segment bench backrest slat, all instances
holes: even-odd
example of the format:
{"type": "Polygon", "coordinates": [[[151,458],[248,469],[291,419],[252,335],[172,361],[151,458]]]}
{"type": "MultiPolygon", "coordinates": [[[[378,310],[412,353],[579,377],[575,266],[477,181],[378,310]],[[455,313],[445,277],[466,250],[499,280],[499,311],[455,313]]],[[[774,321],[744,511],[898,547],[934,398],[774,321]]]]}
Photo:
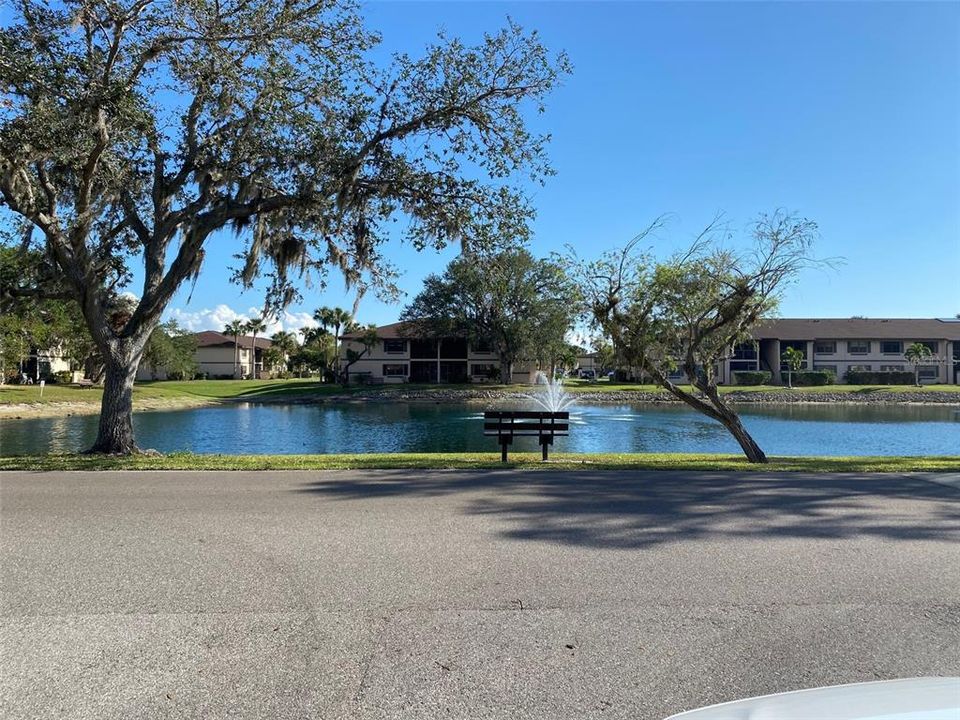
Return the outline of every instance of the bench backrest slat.
{"type": "Polygon", "coordinates": [[[484,414],[485,419],[491,420],[496,419],[510,420],[517,419],[540,419],[544,420],[555,419],[569,419],[569,411],[559,411],[555,412],[545,411],[486,411],[484,414]]]}
{"type": "Polygon", "coordinates": [[[545,462],[548,458],[548,449],[553,443],[555,437],[569,436],[569,411],[550,412],[551,411],[485,411],[484,416],[484,436],[496,436],[501,447],[501,461],[507,462],[508,446],[513,445],[513,437],[534,436],[539,437],[539,442],[542,447],[542,458],[545,462]]]}
{"type": "Polygon", "coordinates": [[[484,422],[484,431],[501,431],[505,433],[511,433],[515,434],[519,431],[552,432],[569,431],[569,424],[565,422],[552,423],[548,422],[522,422],[506,424],[501,425],[499,422],[484,422]]]}

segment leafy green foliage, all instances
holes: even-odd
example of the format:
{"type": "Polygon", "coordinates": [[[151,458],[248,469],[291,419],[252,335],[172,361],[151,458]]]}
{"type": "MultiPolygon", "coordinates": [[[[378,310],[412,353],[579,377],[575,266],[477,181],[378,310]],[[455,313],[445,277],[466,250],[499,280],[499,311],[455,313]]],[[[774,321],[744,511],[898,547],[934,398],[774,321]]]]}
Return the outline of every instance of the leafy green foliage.
{"type": "Polygon", "coordinates": [[[914,366],[914,380],[916,385],[920,387],[919,370],[920,366],[927,362],[932,358],[934,354],[930,347],[922,343],[916,342],[910,345],[906,350],[904,354],[905,359],[914,366]]]}
{"type": "Polygon", "coordinates": [[[848,385],[916,385],[916,380],[914,373],[906,371],[878,371],[848,370],[844,377],[848,385]]]}
{"type": "Polygon", "coordinates": [[[803,352],[796,348],[792,347],[788,347],[782,354],[782,359],[792,371],[799,371],[803,366],[805,359],[803,352]]]}
{"type": "Polygon", "coordinates": [[[802,351],[793,347],[789,347],[781,354],[781,360],[787,367],[788,387],[792,387],[792,377],[794,373],[802,368],[805,361],[805,357],[802,351]]]}
{"type": "Polygon", "coordinates": [[[665,227],[663,218],[656,220],[622,249],[610,252],[593,261],[570,260],[569,266],[584,294],[588,318],[612,341],[621,362],[639,375],[646,375],[692,407],[725,425],[739,442],[750,459],[762,462],[765,457],[734,412],[718,393],[716,368],[735,346],[749,339],[749,329],[774,311],[783,290],[803,268],[819,264],[810,254],[817,228],[814,222],[778,212],[760,217],[753,226],[753,248],[747,252],[737,252],[726,247],[731,234],[716,220],[708,225],[687,251],[660,260],[640,247],[665,227]],[[699,394],[688,393],[670,380],[671,372],[682,370],[699,394]]]}
{"type": "Polygon", "coordinates": [[[798,386],[822,386],[831,385],[836,382],[836,375],[830,371],[815,370],[813,371],[801,371],[793,373],[792,378],[793,385],[798,386]]]}
{"type": "Polygon", "coordinates": [[[344,353],[344,359],[345,361],[342,373],[344,385],[349,383],[349,369],[357,362],[365,356],[371,353],[373,348],[379,340],[375,323],[366,325],[355,325],[351,328],[351,332],[357,336],[351,340],[360,344],[362,349],[358,349],[347,347],[344,353]]]}
{"type": "Polygon", "coordinates": [[[353,0],[71,0],[61,3],[20,0],[0,33],[0,205],[30,245],[42,249],[54,271],[50,276],[76,300],[106,367],[106,389],[96,450],[127,453],[135,448],[129,410],[134,371],[150,335],[177,289],[202,271],[206,244],[213,235],[232,228],[236,236],[236,280],[249,288],[259,276],[268,279],[267,310],[296,300],[301,284],[323,284],[332,267],[360,294],[370,288],[393,297],[395,273],[380,252],[399,217],[413,246],[441,248],[452,242],[488,248],[506,237],[526,238],[532,213],[521,184],[551,174],[545,152],[546,138],[527,129],[526,111],[542,111],[546,97],[570,67],[564,54],[551,55],[536,36],[511,23],[473,47],[442,36],[417,59],[401,54],[382,68],[366,58],[379,36],[365,28],[353,0]],[[131,282],[133,266],[142,265],[144,282],[134,309],[119,324],[109,305],[113,296],[131,282]]]}
{"type": "Polygon", "coordinates": [[[0,246],[0,286],[4,290],[0,296],[0,374],[13,374],[34,350],[45,352],[55,350],[77,367],[93,367],[100,362],[99,355],[84,324],[77,304],[58,291],[47,295],[37,291],[46,274],[51,271],[40,253],[21,248],[0,246]]]}
{"type": "Polygon", "coordinates": [[[467,254],[451,262],[442,275],[430,275],[425,279],[424,288],[404,310],[400,318],[416,333],[431,336],[464,336],[471,340],[487,340],[501,359],[502,383],[511,383],[511,366],[522,358],[534,358],[545,349],[557,359],[566,352],[565,336],[570,328],[577,306],[577,291],[557,262],[534,258],[526,249],[510,249],[487,255],[467,254]]]}
{"type": "Polygon", "coordinates": [[[157,326],[151,334],[141,363],[157,374],[161,372],[170,380],[188,380],[195,377],[198,365],[195,360],[197,341],[195,336],[179,327],[175,320],[157,326]]]}
{"type": "Polygon", "coordinates": [[[769,382],[772,374],[768,371],[736,371],[733,373],[736,385],[741,386],[757,386],[765,384],[769,382]]]}
{"type": "Polygon", "coordinates": [[[54,262],[78,298],[86,288],[95,292],[84,313],[96,313],[98,293],[129,280],[130,261],[139,256],[147,272],[135,323],[157,316],[176,287],[201,270],[205,240],[220,228],[233,227],[244,239],[237,279],[248,285],[262,271],[271,278],[271,301],[282,305],[297,296],[290,274],[338,267],[353,286],[390,291],[392,274],[377,250],[387,236],[387,221],[398,213],[410,219],[408,237],[418,247],[441,247],[452,241],[488,247],[502,237],[525,237],[531,211],[513,178],[549,176],[544,137],[527,129],[524,106],[537,111],[570,64],[562,54],[552,57],[536,36],[511,23],[473,47],[443,36],[418,59],[400,54],[385,68],[365,59],[379,37],[365,28],[350,0],[127,1],[75,0],[60,6],[24,0],[0,35],[4,103],[0,109],[0,196],[9,211],[39,230],[54,262]],[[163,263],[168,247],[180,245],[169,268],[163,263]]]}

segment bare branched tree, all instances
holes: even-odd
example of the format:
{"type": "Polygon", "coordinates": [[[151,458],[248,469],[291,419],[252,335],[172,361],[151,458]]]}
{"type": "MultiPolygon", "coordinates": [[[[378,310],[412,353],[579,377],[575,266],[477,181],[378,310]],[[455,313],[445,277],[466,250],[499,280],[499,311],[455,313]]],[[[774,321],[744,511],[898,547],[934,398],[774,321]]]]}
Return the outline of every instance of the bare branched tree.
{"type": "Polygon", "coordinates": [[[752,227],[753,245],[748,252],[737,252],[726,247],[732,233],[717,217],[702,231],[686,251],[659,262],[645,246],[665,225],[664,217],[656,220],[622,249],[609,252],[594,262],[575,260],[569,265],[587,301],[587,315],[612,342],[620,360],[648,377],[694,409],[723,424],[735,438],[751,462],[766,462],[766,455],[744,427],[739,416],[719,393],[716,369],[738,343],[749,341],[751,328],[775,311],[782,293],[803,269],[831,263],[813,258],[812,245],[818,230],[814,222],[779,211],[759,218],[752,227]],[[676,369],[682,370],[692,386],[692,391],[679,386],[669,378],[676,369]]]}

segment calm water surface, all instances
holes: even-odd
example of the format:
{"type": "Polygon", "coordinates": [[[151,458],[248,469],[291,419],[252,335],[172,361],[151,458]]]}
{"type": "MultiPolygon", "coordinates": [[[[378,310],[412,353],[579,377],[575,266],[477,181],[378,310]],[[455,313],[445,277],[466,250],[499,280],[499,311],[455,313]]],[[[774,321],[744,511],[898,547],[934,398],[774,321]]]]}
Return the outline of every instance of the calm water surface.
{"type": "MultiPolygon", "coordinates": [[[[482,437],[482,406],[414,403],[371,403],[332,406],[240,404],[220,407],[134,414],[134,422],[139,446],[164,451],[191,451],[201,453],[256,454],[495,451],[495,439],[482,437]]],[[[785,405],[741,408],[743,422],[769,455],[939,455],[960,453],[960,408],[923,406],[785,405]]],[[[574,405],[570,438],[558,438],[555,450],[577,452],[739,452],[739,447],[721,425],[681,406],[633,404],[625,405],[574,405]]],[[[0,455],[78,451],[92,444],[96,430],[96,415],[29,419],[0,419],[0,455]]],[[[536,450],[536,439],[522,439],[515,448],[519,450],[536,450]]]]}

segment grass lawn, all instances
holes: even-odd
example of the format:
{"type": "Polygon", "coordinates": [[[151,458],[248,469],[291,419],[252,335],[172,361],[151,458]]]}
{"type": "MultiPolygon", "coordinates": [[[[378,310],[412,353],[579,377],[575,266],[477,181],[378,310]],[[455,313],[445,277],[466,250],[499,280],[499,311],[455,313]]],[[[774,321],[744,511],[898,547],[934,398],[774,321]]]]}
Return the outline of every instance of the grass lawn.
{"type": "MultiPolygon", "coordinates": [[[[338,385],[321,383],[315,378],[301,379],[273,380],[210,380],[137,382],[134,391],[134,400],[142,399],[157,400],[188,398],[215,400],[238,399],[263,399],[283,397],[320,396],[350,391],[357,392],[358,388],[345,389],[338,385]]],[[[65,385],[49,385],[44,388],[42,399],[39,386],[23,386],[5,385],[0,388],[0,404],[69,402],[74,403],[101,403],[102,390],[97,387],[87,388],[65,385]]]]}
{"type": "MultiPolygon", "coordinates": [[[[437,389],[454,390],[508,390],[518,392],[530,391],[529,386],[477,385],[419,385],[409,384],[343,387],[336,384],[323,384],[314,378],[277,380],[209,380],[140,382],[135,386],[134,401],[175,401],[179,399],[215,400],[269,400],[318,397],[344,393],[361,394],[373,390],[382,393],[437,389]]],[[[0,405],[42,403],[78,403],[99,404],[102,392],[100,388],[82,388],[66,385],[46,385],[41,398],[39,386],[0,385],[0,405]]],[[[593,383],[583,380],[572,379],[565,382],[565,387],[574,393],[649,392],[664,392],[655,385],[612,382],[603,380],[593,383]]],[[[911,386],[884,386],[833,385],[797,388],[788,392],[800,394],[836,393],[869,394],[880,392],[909,392],[921,390],[911,386]]],[[[721,393],[783,391],[785,388],[770,386],[730,386],[720,388],[721,393]]],[[[921,391],[932,391],[960,393],[960,385],[925,385],[921,391]]]]}
{"type": "Polygon", "coordinates": [[[498,453],[419,453],[308,455],[209,455],[186,453],[176,453],[168,455],[123,457],[71,455],[53,455],[0,457],[0,471],[133,470],[260,470],[421,469],[627,470],[850,472],[960,472],[960,456],[926,457],[773,457],[767,465],[751,465],[740,455],[686,454],[587,454],[557,453],[546,463],[541,462],[539,453],[514,453],[506,465],[500,462],[498,453]]]}
{"type": "MultiPolygon", "coordinates": [[[[880,392],[949,392],[960,393],[960,385],[924,385],[921,389],[911,385],[857,385],[835,384],[836,385],[800,387],[789,389],[784,386],[719,386],[720,394],[735,392],[774,392],[785,391],[798,394],[839,393],[870,394],[880,392]]],[[[664,390],[656,385],[619,382],[601,380],[596,382],[577,379],[564,380],[564,387],[574,392],[595,392],[599,393],[614,392],[661,392],[664,390]]],[[[688,391],[692,389],[690,385],[678,386],[688,391]]]]}

